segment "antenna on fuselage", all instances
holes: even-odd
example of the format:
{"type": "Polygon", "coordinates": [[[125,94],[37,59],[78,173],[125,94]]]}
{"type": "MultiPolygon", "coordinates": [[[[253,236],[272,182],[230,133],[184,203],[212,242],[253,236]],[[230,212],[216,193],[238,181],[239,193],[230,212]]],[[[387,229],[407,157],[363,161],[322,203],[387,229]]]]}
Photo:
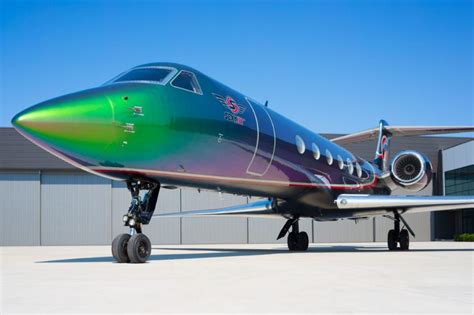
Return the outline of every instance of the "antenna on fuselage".
{"type": "Polygon", "coordinates": [[[268,107],[268,101],[267,99],[264,105],[266,107],[268,107]]]}

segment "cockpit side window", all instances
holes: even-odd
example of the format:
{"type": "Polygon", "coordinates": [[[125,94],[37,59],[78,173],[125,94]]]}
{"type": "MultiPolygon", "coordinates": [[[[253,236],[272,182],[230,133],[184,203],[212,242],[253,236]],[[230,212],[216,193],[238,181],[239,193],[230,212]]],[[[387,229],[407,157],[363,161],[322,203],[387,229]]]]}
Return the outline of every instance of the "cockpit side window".
{"type": "Polygon", "coordinates": [[[173,80],[171,83],[172,86],[181,89],[198,94],[202,95],[202,91],[200,87],[197,79],[194,73],[184,70],[182,70],[173,80]]]}
{"type": "Polygon", "coordinates": [[[116,79],[112,80],[112,83],[121,82],[135,82],[154,83],[163,85],[167,83],[169,80],[177,71],[176,69],[168,67],[154,67],[143,67],[135,68],[123,74],[118,76],[116,79]]]}

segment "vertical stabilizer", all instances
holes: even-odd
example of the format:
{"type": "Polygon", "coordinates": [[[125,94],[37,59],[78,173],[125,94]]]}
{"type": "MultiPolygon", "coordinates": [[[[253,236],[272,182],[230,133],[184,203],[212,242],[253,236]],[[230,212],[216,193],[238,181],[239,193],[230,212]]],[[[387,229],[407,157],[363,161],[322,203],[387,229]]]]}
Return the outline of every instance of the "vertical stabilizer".
{"type": "Polygon", "coordinates": [[[379,124],[378,139],[377,143],[375,156],[374,160],[374,164],[383,172],[389,171],[389,153],[390,139],[392,135],[391,132],[387,130],[388,123],[384,120],[380,120],[379,124]]]}

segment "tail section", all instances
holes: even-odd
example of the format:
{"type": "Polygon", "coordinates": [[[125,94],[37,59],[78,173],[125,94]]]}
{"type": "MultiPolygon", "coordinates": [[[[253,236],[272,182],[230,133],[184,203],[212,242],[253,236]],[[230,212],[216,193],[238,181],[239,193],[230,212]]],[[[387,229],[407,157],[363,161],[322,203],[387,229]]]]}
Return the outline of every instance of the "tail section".
{"type": "Polygon", "coordinates": [[[392,134],[387,128],[388,124],[385,120],[380,120],[379,124],[378,137],[375,156],[373,161],[376,166],[383,172],[389,171],[389,157],[390,149],[389,151],[390,142],[392,134]]]}
{"type": "Polygon", "coordinates": [[[385,120],[381,120],[378,128],[374,128],[351,134],[332,139],[330,140],[340,145],[371,140],[378,137],[377,144],[377,149],[375,155],[374,164],[378,166],[380,170],[384,172],[389,171],[389,155],[390,137],[394,136],[405,137],[431,135],[465,132],[474,132],[474,126],[393,126],[389,126],[385,120]]]}

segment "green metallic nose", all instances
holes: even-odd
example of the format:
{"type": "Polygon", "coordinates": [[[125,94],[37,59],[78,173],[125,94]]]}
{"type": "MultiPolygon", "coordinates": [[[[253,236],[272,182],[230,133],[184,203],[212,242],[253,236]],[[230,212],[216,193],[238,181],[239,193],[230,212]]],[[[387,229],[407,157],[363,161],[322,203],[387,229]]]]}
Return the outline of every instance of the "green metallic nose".
{"type": "Polygon", "coordinates": [[[105,95],[98,90],[89,90],[82,92],[76,93],[47,101],[31,107],[17,114],[12,120],[12,125],[24,135],[31,140],[65,154],[90,161],[99,160],[104,149],[114,137],[115,129],[113,125],[113,105],[105,95]]]}

